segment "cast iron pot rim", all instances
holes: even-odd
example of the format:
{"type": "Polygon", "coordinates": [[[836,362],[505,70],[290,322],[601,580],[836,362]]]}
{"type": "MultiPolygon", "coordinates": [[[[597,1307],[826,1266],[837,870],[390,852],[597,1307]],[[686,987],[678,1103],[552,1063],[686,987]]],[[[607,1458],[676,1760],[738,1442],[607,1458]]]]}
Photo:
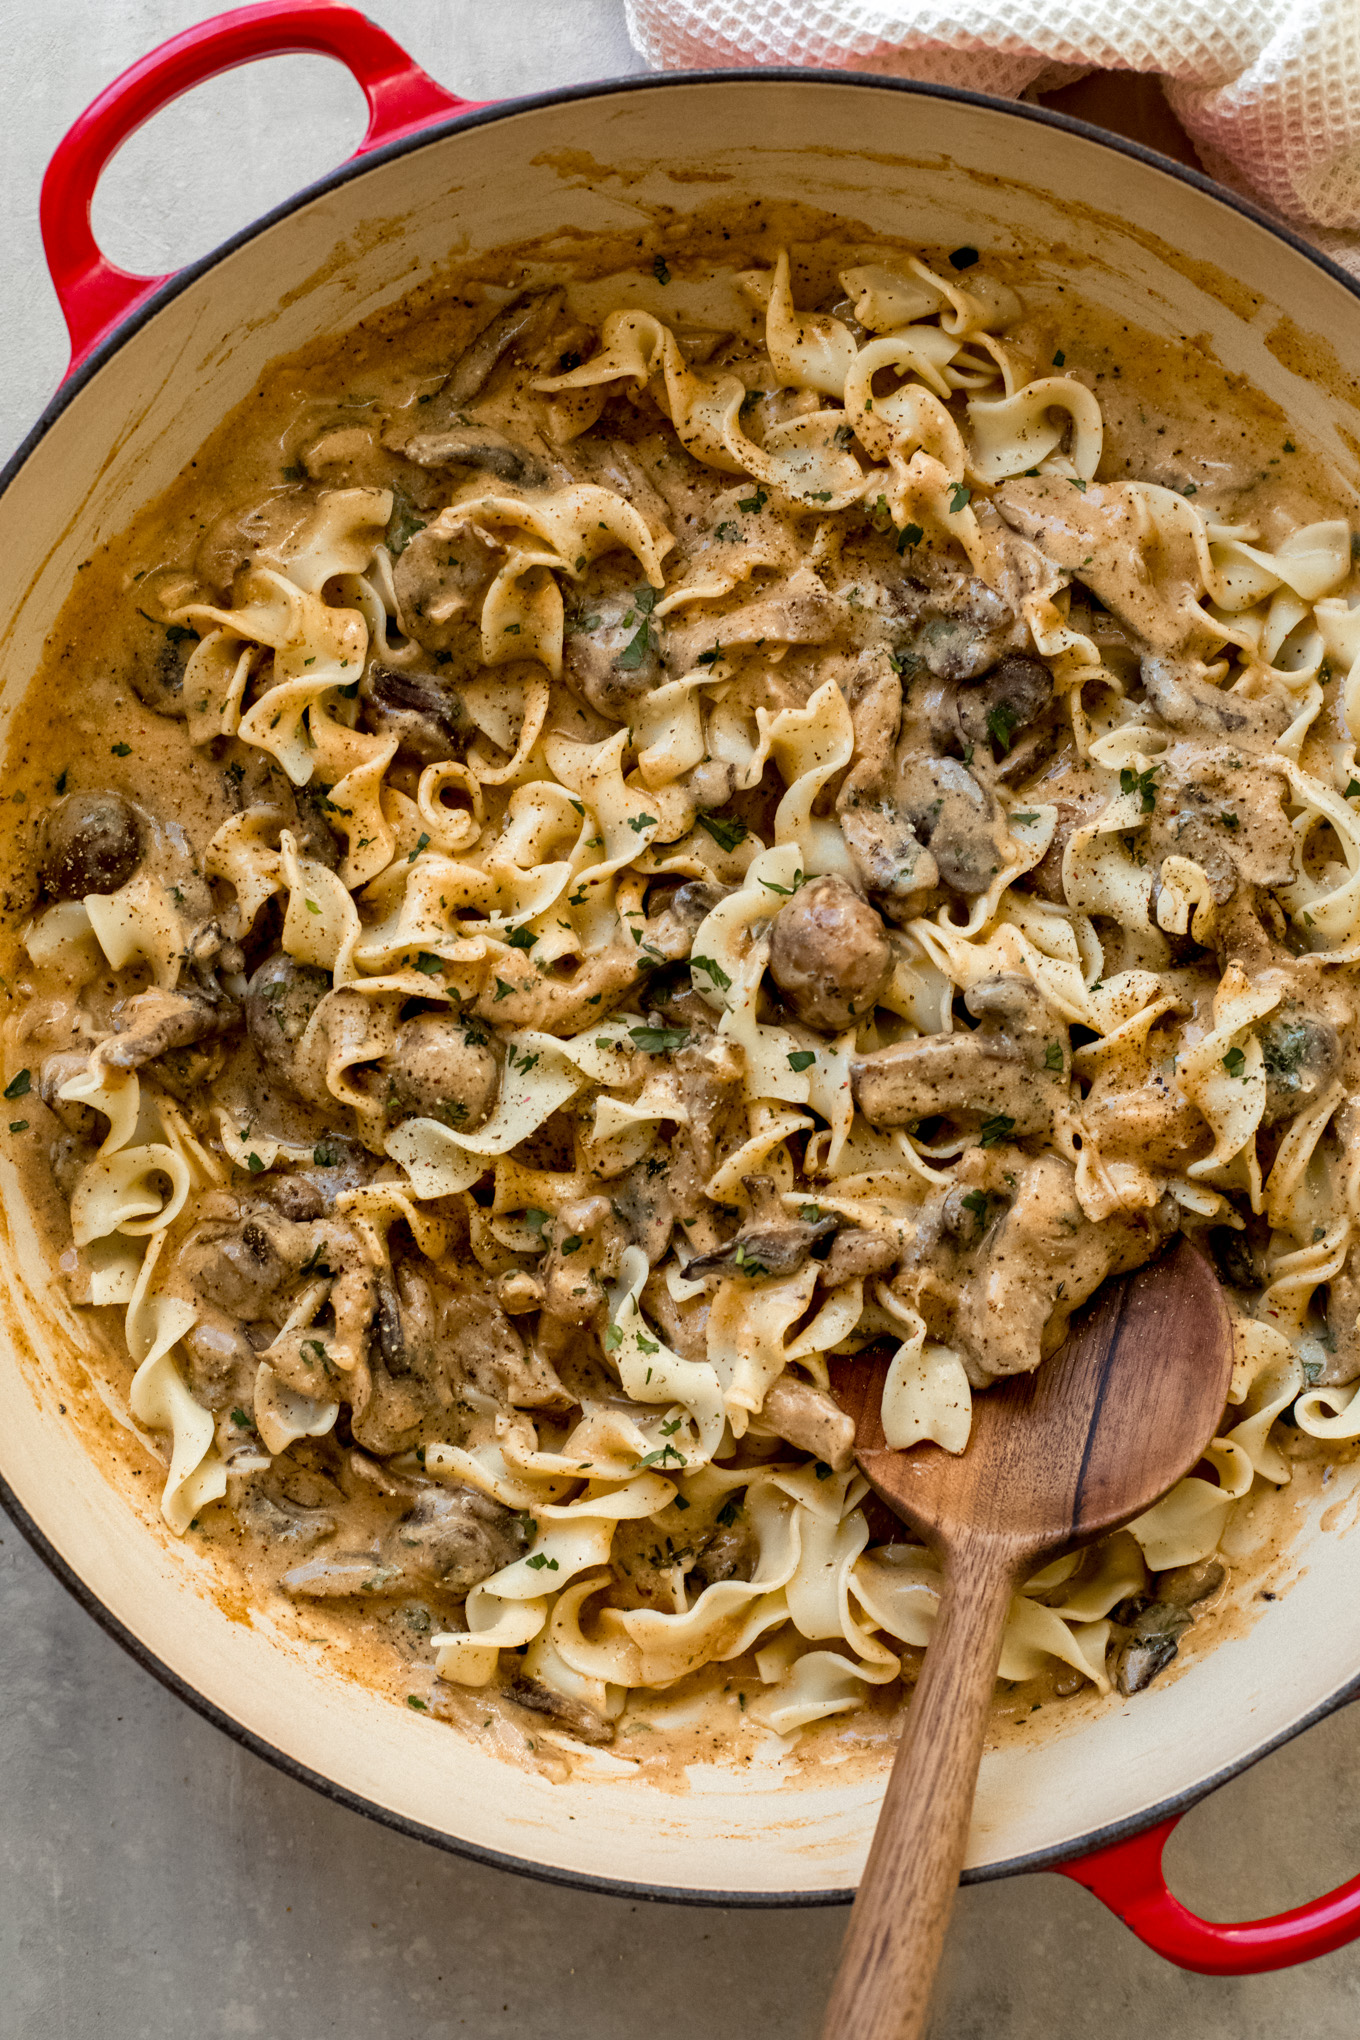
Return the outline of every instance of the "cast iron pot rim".
{"type": "MultiPolygon", "coordinates": [[[[11,486],[57,419],[107,362],[173,299],[235,250],[321,196],[398,158],[444,140],[452,134],[549,107],[624,92],[668,89],[674,86],[748,84],[756,78],[778,84],[830,84],[941,100],[1048,126],[1134,159],[1265,229],[1360,300],[1360,283],[1290,227],[1201,173],[1134,141],[1049,109],[946,85],[863,73],[775,66],[657,73],[594,81],[499,102],[441,120],[339,165],[180,270],[115,328],[57,390],[0,474],[0,495],[11,486]]],[[[854,1889],[778,1892],[684,1888],[616,1878],[530,1861],[448,1834],[390,1809],[304,1765],[227,1713],[145,1645],[93,1592],[39,1527],[0,1474],[0,1503],[38,1556],[97,1624],[158,1682],[241,1746],[336,1804],[458,1856],[525,1877],[618,1897],[701,1906],[783,1909],[850,1904],[854,1889]]],[[[1293,1723],[1182,1792],[1078,1838],[961,1873],[965,1884],[1047,1869],[1125,1839],[1186,1810],[1337,1709],[1360,1697],[1360,1670],[1293,1723]]]]}

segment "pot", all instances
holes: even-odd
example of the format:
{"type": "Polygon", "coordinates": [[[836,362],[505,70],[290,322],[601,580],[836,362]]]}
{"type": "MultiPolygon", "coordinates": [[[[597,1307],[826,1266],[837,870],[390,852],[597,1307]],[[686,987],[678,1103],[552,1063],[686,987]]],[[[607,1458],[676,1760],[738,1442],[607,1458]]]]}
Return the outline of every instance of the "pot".
{"type": "MultiPolygon", "coordinates": [[[[398,299],[457,246],[471,253],[560,230],[614,229],[639,202],[685,212],[712,199],[715,181],[811,204],[922,242],[1030,249],[1037,268],[1078,273],[1083,293],[1163,335],[1192,335],[1270,396],[1344,474],[1355,475],[1359,428],[1343,361],[1360,347],[1358,288],[1315,252],[1197,174],[1071,119],[962,92],[859,75],[769,71],[635,78],[478,109],[442,90],[358,12],[320,0],[270,0],[193,28],[135,66],[85,114],[58,149],[43,191],[45,245],[73,338],[73,371],[2,477],[0,555],[10,564],[0,721],[11,717],[80,562],[172,482],[216,420],[244,399],[269,363],[398,299]],[[198,80],[255,57],[287,50],[320,51],[345,61],[369,98],[370,129],[356,158],[175,278],[131,278],[102,260],[88,220],[100,168],[137,124],[198,80]]],[[[64,1305],[9,1172],[1,1174],[0,1294],[10,1349],[0,1373],[0,1475],[10,1512],[60,1578],[145,1667],[255,1752],[374,1818],[490,1863],[614,1892],[726,1904],[841,1903],[852,1897],[874,1825],[882,1779],[705,1768],[683,1797],[652,1793],[606,1770],[558,1786],[522,1772],[350,1681],[296,1643],[215,1600],[204,1560],[164,1536],[153,1506],[87,1448],[62,1391],[76,1364],[58,1326],[64,1305]]],[[[1338,1465],[1326,1495],[1301,1513],[1294,1584],[1233,1635],[1133,1702],[1080,1713],[1045,1740],[984,1758],[966,1879],[1063,1866],[1177,1962],[1219,1972],[1283,1966],[1360,1933],[1360,1883],[1275,1922],[1219,1927],[1185,1914],[1160,1881],[1160,1850],[1179,1810],[1360,1691],[1360,1603],[1347,1531],[1360,1515],[1360,1467],[1338,1465]]]]}

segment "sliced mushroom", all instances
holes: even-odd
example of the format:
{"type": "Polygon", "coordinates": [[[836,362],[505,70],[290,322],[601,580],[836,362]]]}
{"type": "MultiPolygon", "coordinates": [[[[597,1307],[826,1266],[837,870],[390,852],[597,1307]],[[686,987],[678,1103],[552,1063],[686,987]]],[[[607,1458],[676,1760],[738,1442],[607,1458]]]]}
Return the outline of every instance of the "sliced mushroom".
{"type": "Polygon", "coordinates": [[[238,570],[260,552],[275,552],[282,548],[311,507],[311,498],[303,491],[283,488],[260,504],[226,510],[210,523],[197,548],[194,563],[197,574],[216,598],[228,598],[238,570]]]}
{"type": "Polygon", "coordinates": [[[566,299],[562,287],[521,292],[494,314],[460,356],[428,407],[427,429],[439,432],[456,422],[457,409],[478,397],[499,365],[512,351],[530,346],[544,338],[566,299]]]}
{"type": "MultiPolygon", "coordinates": [[[[647,938],[668,960],[677,961],[690,957],[695,934],[707,915],[730,893],[731,888],[696,880],[683,883],[664,896],[664,905],[649,924],[647,938]]],[[[647,903],[654,912],[655,892],[647,903]]]]}
{"type": "Polygon", "coordinates": [[[511,1674],[505,1686],[506,1697],[519,1706],[535,1714],[545,1716],[557,1722],[577,1739],[593,1746],[603,1746],[614,1741],[614,1725],[583,1701],[563,1694],[541,1680],[530,1678],[521,1672],[511,1674]]]}
{"type": "Polygon", "coordinates": [[[1127,1625],[1129,1633],[1117,1649],[1113,1666],[1117,1691],[1126,1696],[1142,1691],[1177,1656],[1180,1639],[1195,1620],[1194,1606],[1217,1590],[1226,1575],[1223,1565],[1215,1559],[1175,1569],[1160,1575],[1156,1600],[1139,1597],[1137,1604],[1121,1604],[1114,1617],[1127,1625]]]}
{"type": "Polygon", "coordinates": [[[719,1513],[715,1525],[700,1543],[690,1576],[702,1587],[730,1579],[751,1580],[759,1557],[759,1544],[743,1510],[739,1509],[730,1501],[719,1513]]]}
{"type": "Polygon", "coordinates": [[[442,430],[418,433],[405,440],[401,450],[409,460],[423,467],[465,467],[483,471],[505,482],[538,488],[549,480],[549,470],[540,457],[488,425],[452,425],[442,430]]]}
{"type": "Polygon", "coordinates": [[[1053,699],[1053,680],[1048,668],[1038,658],[1014,653],[1003,656],[981,681],[960,691],[958,698],[958,721],[966,736],[978,747],[994,743],[1002,753],[1010,753],[1015,733],[1027,729],[1045,713],[1053,699]]]}
{"type": "Polygon", "coordinates": [[[864,1055],[852,1062],[852,1082],[856,1103],[872,1125],[908,1126],[941,1113],[968,1123],[997,1122],[997,1135],[1020,1137],[1048,1130],[1056,1104],[1066,1092],[1066,1031],[1027,978],[1009,974],[981,981],[965,995],[965,1005],[980,1023],[975,1030],[919,1036],[864,1055]]]}
{"type": "Polygon", "coordinates": [[[127,671],[128,682],[139,700],[154,713],[170,719],[183,719],[186,713],[183,691],[184,675],[188,660],[198,641],[194,634],[177,625],[170,628],[162,642],[156,644],[147,656],[135,658],[127,671]]]}
{"type": "Polygon", "coordinates": [[[899,795],[894,758],[903,717],[902,684],[891,666],[880,662],[865,680],[853,711],[854,754],[836,803],[836,816],[867,891],[883,900],[894,917],[910,916],[939,882],[938,866],[918,835],[899,795]]]}
{"type": "Polygon", "coordinates": [[[245,1484],[236,1508],[237,1516],[247,1527],[272,1545],[289,1545],[304,1550],[335,1534],[336,1518],[325,1509],[300,1505],[283,1496],[271,1495],[256,1480],[245,1484]]]}
{"type": "Polygon", "coordinates": [[[836,874],[825,874],[807,881],[780,909],[772,925],[769,970],[791,1012],[807,1026],[837,1035],[871,1012],[892,975],[894,959],[879,915],[853,887],[836,874]]]}
{"type": "Polygon", "coordinates": [[[139,1069],[168,1051],[222,1038],[238,1027],[242,1010],[224,994],[215,999],[192,993],[157,989],[139,993],[114,1009],[115,1037],[103,1047],[103,1060],[111,1069],[139,1069]]]}
{"type": "Polygon", "coordinates": [[[402,671],[376,664],[370,667],[359,685],[361,726],[382,736],[397,736],[400,753],[423,765],[462,757],[473,731],[461,698],[431,675],[402,671]]]}
{"type": "Polygon", "coordinates": [[[122,795],[109,789],[70,793],[46,812],[40,829],[38,855],[39,875],[44,890],[52,899],[80,899],[90,894],[110,894],[126,884],[140,864],[145,848],[145,828],[137,809],[122,795]]]}
{"type": "Polygon", "coordinates": [[[691,1259],[684,1270],[687,1279],[696,1281],[731,1275],[751,1277],[790,1275],[804,1265],[817,1242],[827,1238],[837,1230],[838,1220],[829,1216],[808,1222],[787,1212],[772,1177],[753,1176],[743,1179],[753,1205],[751,1218],[721,1247],[691,1259]]]}

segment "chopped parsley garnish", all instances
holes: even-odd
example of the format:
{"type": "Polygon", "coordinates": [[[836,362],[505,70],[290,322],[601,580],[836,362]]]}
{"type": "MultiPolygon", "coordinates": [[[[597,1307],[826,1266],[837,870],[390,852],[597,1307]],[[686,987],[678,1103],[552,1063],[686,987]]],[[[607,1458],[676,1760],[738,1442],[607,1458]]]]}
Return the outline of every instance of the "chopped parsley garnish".
{"type": "Polygon", "coordinates": [[[1234,1046],[1222,1057],[1222,1065],[1230,1077],[1239,1080],[1244,1080],[1246,1056],[1242,1048],[1234,1046]]]}
{"type": "Polygon", "coordinates": [[[1056,1040],[1047,1044],[1045,1054],[1045,1069],[1052,1071],[1062,1071],[1064,1059],[1061,1043],[1056,1040]]]}
{"type": "Polygon", "coordinates": [[[951,252],[948,258],[951,265],[956,271],[961,271],[973,266],[979,261],[979,251],[974,247],[965,244],[951,252]]]}
{"type": "Polygon", "coordinates": [[[682,1466],[687,1463],[683,1455],[672,1444],[668,1443],[661,1448],[635,1462],[639,1470],[660,1462],[664,1463],[669,1457],[682,1466]]]}
{"type": "Polygon", "coordinates": [[[417,1711],[428,1711],[427,1702],[416,1695],[408,1694],[405,1699],[408,1707],[417,1711]]]}
{"type": "Polygon", "coordinates": [[[814,1472],[819,1482],[825,1481],[832,1476],[833,1468],[827,1463],[819,1460],[814,1463],[814,1472]]]}
{"type": "Polygon", "coordinates": [[[804,1223],[815,1224],[820,1221],[822,1214],[820,1206],[814,1203],[800,1206],[798,1216],[804,1223]]]}
{"type": "Polygon", "coordinates": [[[971,502],[971,489],[962,482],[954,485],[951,491],[949,502],[950,513],[957,515],[971,502]]]}
{"type": "Polygon", "coordinates": [[[1228,829],[1235,832],[1240,826],[1239,818],[1235,812],[1229,811],[1222,811],[1219,816],[1220,822],[1228,829]]]}
{"type": "Polygon", "coordinates": [[[985,1222],[988,1205],[988,1198],[985,1192],[976,1190],[963,1197],[962,1201],[964,1207],[973,1213],[979,1230],[981,1230],[985,1222]]]}
{"type": "Polygon", "coordinates": [[[784,897],[791,897],[805,883],[805,874],[799,869],[795,872],[793,885],[789,887],[783,886],[774,881],[762,878],[760,883],[768,889],[784,897]]]}
{"type": "Polygon", "coordinates": [[[1012,1132],[1015,1122],[1013,1118],[1004,1114],[997,1114],[984,1119],[980,1131],[980,1145],[985,1148],[999,1144],[1012,1132]]]}
{"type": "Polygon", "coordinates": [[[645,813],[638,816],[630,817],[629,824],[634,833],[641,833],[645,828],[658,826],[658,818],[645,813]]]}
{"type": "Polygon", "coordinates": [[[800,1073],[813,1065],[816,1060],[816,1052],[809,1050],[801,1050],[788,1053],[787,1060],[790,1067],[794,1072],[800,1073]]]}
{"type": "Polygon", "coordinates": [[[1037,812],[1017,812],[1010,815],[1009,819],[1012,823],[1024,826],[1035,823],[1039,818],[1037,812]]]}
{"type": "Polygon", "coordinates": [[[395,491],[393,501],[393,508],[385,532],[385,540],[387,548],[392,557],[399,557],[413,538],[426,528],[426,520],[418,516],[409,499],[401,491],[395,491]]]}
{"type": "Polygon", "coordinates": [[[324,1142],[316,1146],[313,1151],[313,1161],[315,1166],[327,1168],[337,1166],[340,1158],[337,1152],[324,1142]]]}
{"type": "Polygon", "coordinates": [[[429,975],[439,974],[443,967],[441,958],[432,952],[420,951],[414,962],[414,968],[422,974],[429,975]]]}
{"type": "Polygon", "coordinates": [[[616,1350],[623,1342],[624,1334],[621,1327],[615,1324],[610,1324],[606,1329],[603,1342],[606,1350],[611,1351],[616,1350]]]}
{"type": "Polygon", "coordinates": [[[908,523],[901,531],[898,536],[896,549],[899,554],[909,547],[914,547],[920,544],[924,536],[923,528],[915,523],[908,523]]]}
{"type": "Polygon", "coordinates": [[[251,1174],[264,1172],[266,1166],[257,1153],[252,1152],[247,1155],[246,1165],[251,1174]]]}
{"type": "Polygon", "coordinates": [[[989,734],[1005,753],[1009,752],[1014,731],[1019,725],[1020,718],[1013,705],[1003,700],[987,711],[986,724],[989,734]]]}
{"type": "Polygon", "coordinates": [[[561,1243],[561,1252],[565,1255],[570,1255],[579,1250],[583,1243],[583,1236],[576,1233],[565,1238],[561,1243]]]}
{"type": "Polygon", "coordinates": [[[31,1088],[31,1071],[25,1067],[16,1075],[4,1089],[3,1095],[6,1100],[13,1100],[29,1095],[31,1088]]]}
{"type": "Polygon", "coordinates": [[[1052,364],[1056,367],[1062,367],[1065,363],[1065,353],[1061,348],[1055,352],[1052,358],[1052,364]]]}
{"type": "Polygon", "coordinates": [[[524,1216],[524,1222],[528,1228],[541,1234],[549,1220],[549,1213],[540,1209],[531,1207],[526,1210],[524,1216]]]}
{"type": "Polygon", "coordinates": [[[710,666],[719,662],[723,656],[721,645],[716,643],[707,651],[698,655],[696,663],[701,666],[710,666]]]}
{"type": "Polygon", "coordinates": [[[1360,793],[1360,781],[1352,777],[1349,782],[1345,790],[1345,797],[1350,798],[1360,793]]]}
{"type": "Polygon", "coordinates": [[[428,833],[422,831],[415,846],[408,856],[407,863],[413,863],[420,854],[429,846],[431,839],[428,833]]]}
{"type": "Polygon", "coordinates": [[[661,1053],[681,1049],[689,1039],[689,1030],[685,1028],[672,1028],[648,1026],[629,1028],[629,1037],[637,1048],[648,1053],[661,1053]]]}
{"type": "Polygon", "coordinates": [[[746,824],[737,818],[700,813],[697,817],[697,823],[723,850],[730,853],[748,836],[749,831],[746,824]]]}
{"type": "Polygon", "coordinates": [[[251,1427],[252,1419],[244,1410],[238,1406],[231,1409],[231,1421],[236,1428],[247,1429],[251,1427]]]}
{"type": "Polygon", "coordinates": [[[1120,792],[1126,795],[1136,793],[1140,796],[1141,812],[1147,814],[1154,812],[1156,800],[1155,776],[1160,769],[1159,764],[1154,764],[1141,773],[1136,773],[1130,767],[1121,768],[1119,776],[1120,792]]]}
{"type": "Polygon", "coordinates": [[[541,1552],[525,1560],[529,1569],[538,1570],[559,1570],[559,1562],[546,1556],[541,1552]]]}
{"type": "Polygon", "coordinates": [[[112,755],[120,757],[125,757],[131,754],[131,746],[123,742],[120,742],[110,746],[112,755]]]}
{"type": "Polygon", "coordinates": [[[653,260],[653,272],[659,284],[666,286],[671,280],[668,266],[663,255],[659,254],[653,260]]]}
{"type": "Polygon", "coordinates": [[[730,989],[732,979],[714,959],[692,954],[690,960],[691,971],[700,970],[709,978],[713,987],[720,991],[730,989]]]}
{"type": "Polygon", "coordinates": [[[720,1527],[728,1528],[733,1526],[740,1511],[741,1505],[735,1495],[729,1495],[717,1513],[716,1522],[720,1527]]]}
{"type": "Polygon", "coordinates": [[[29,1123],[26,1119],[22,1119],[9,1122],[9,1131],[13,1134],[20,1133],[28,1129],[29,1123]]]}
{"type": "Polygon", "coordinates": [[[539,938],[525,926],[520,926],[509,932],[506,938],[508,944],[511,948],[527,952],[535,946],[539,938]]]}
{"type": "Polygon", "coordinates": [[[769,499],[768,494],[763,488],[757,485],[753,496],[738,501],[737,508],[746,513],[756,514],[761,511],[769,499]]]}
{"type": "Polygon", "coordinates": [[[497,988],[493,1000],[493,1004],[513,994],[514,987],[497,977],[495,983],[497,988]]]}
{"type": "Polygon", "coordinates": [[[649,653],[660,648],[650,617],[658,598],[657,591],[645,584],[633,592],[633,608],[624,619],[626,624],[635,614],[640,617],[639,627],[630,641],[614,662],[620,671],[636,671],[641,667],[649,653]]]}

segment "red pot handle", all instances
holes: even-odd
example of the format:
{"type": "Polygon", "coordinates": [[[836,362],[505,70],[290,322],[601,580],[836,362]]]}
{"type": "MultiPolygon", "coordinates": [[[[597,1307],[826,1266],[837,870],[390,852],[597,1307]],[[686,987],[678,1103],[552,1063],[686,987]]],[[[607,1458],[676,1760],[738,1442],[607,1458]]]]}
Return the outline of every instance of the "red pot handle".
{"type": "Polygon", "coordinates": [[[324,0],[265,0],[212,18],[172,38],[131,66],[84,111],[60,142],[44,177],[41,200],[41,228],[48,265],[72,340],[70,374],[121,321],[169,279],[130,274],[111,263],[100,252],[92,230],[91,205],[98,178],[114,153],[149,117],[194,86],[225,71],[268,55],[308,52],[332,57],[345,64],[363,91],[369,108],[369,125],[355,156],[417,131],[434,120],[471,111],[479,104],[449,93],[420,69],[394,40],[354,8],[324,0]]]}
{"type": "Polygon", "coordinates": [[[1064,1874],[1090,1890],[1152,1950],[1185,1969],[1213,1975],[1253,1974],[1291,1966],[1336,1950],[1360,1935],[1360,1877],[1315,1900],[1270,1918],[1240,1923],[1218,1923],[1204,1920],[1184,1907],[1169,1891],[1162,1868],[1163,1851],[1179,1820],[1178,1815],[1138,1835],[1057,1867],[1064,1874]]]}

